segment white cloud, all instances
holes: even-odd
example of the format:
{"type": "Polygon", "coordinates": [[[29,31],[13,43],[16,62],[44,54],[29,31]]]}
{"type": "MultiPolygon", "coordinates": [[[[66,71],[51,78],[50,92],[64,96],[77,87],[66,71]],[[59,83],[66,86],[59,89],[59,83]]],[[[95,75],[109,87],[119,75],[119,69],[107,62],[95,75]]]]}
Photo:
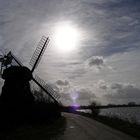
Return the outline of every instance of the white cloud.
{"type": "Polygon", "coordinates": [[[99,80],[97,84],[98,87],[105,90],[109,87],[108,86],[104,80],[99,80]]]}

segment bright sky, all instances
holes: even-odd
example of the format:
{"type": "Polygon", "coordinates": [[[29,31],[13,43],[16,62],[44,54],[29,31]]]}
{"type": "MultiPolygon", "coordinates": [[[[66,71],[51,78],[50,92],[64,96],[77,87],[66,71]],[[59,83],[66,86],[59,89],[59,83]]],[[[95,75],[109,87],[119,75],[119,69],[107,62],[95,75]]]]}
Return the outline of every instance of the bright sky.
{"type": "Polygon", "coordinates": [[[51,41],[54,41],[54,47],[55,47],[57,51],[59,51],[63,53],[71,53],[71,51],[75,51],[76,48],[77,50],[77,48],[79,44],[78,44],[80,41],[80,30],[79,32],[78,28],[74,27],[74,25],[66,22],[65,24],[65,22],[63,23],[64,22],[57,24],[55,28],[54,29],[54,34],[52,36],[53,40],[51,41]]]}
{"type": "Polygon", "coordinates": [[[49,36],[50,38],[50,43],[41,61],[39,66],[36,70],[36,73],[60,92],[62,102],[65,104],[87,104],[93,100],[96,100],[104,104],[111,103],[126,103],[130,101],[135,101],[140,103],[140,80],[139,76],[140,64],[140,17],[140,0],[75,0],[77,1],[71,0],[24,0],[0,0],[0,49],[5,50],[13,51],[16,56],[20,58],[23,63],[28,66],[28,63],[42,35],[49,36]]]}

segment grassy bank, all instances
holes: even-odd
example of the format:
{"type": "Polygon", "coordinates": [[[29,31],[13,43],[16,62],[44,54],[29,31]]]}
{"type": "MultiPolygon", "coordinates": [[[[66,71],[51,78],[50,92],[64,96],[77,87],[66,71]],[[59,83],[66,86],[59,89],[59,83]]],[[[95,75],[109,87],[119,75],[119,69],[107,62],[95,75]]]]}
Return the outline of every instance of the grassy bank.
{"type": "Polygon", "coordinates": [[[5,129],[0,128],[0,140],[33,140],[50,140],[55,139],[62,136],[60,135],[64,134],[63,133],[65,129],[66,123],[66,121],[64,117],[61,117],[56,120],[47,120],[43,122],[39,122],[34,124],[22,124],[14,126],[5,127],[5,129]]]}
{"type": "Polygon", "coordinates": [[[124,119],[119,118],[116,116],[106,116],[98,115],[93,117],[92,114],[88,113],[78,112],[75,113],[78,114],[91,118],[100,122],[111,127],[121,131],[127,134],[137,138],[140,139],[140,124],[137,124],[139,123],[135,120],[131,121],[127,120],[122,120],[124,119]]]}

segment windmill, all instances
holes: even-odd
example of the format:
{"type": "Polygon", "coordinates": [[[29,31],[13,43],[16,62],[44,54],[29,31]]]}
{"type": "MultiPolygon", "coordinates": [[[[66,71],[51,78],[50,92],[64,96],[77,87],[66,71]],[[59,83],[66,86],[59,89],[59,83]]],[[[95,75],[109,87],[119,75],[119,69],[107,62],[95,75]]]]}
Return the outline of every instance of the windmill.
{"type": "MultiPolygon", "coordinates": [[[[49,38],[44,36],[43,36],[37,46],[35,51],[34,52],[32,58],[31,56],[30,65],[32,66],[31,70],[30,70],[26,67],[28,70],[25,70],[27,71],[29,70],[31,72],[27,72],[30,74],[28,75],[26,74],[27,77],[30,77],[30,80],[34,81],[52,100],[56,103],[59,104],[59,101],[60,95],[57,94],[49,85],[45,83],[45,81],[40,78],[40,77],[36,75],[37,76],[33,77],[33,71],[34,73],[35,67],[36,69],[38,65],[47,47],[49,42],[49,38]],[[32,76],[28,76],[31,75],[32,75],[32,76]]],[[[15,61],[18,66],[22,68],[25,68],[25,67],[14,54],[11,51],[5,55],[0,55],[1,69],[2,78],[3,78],[4,80],[5,76],[3,71],[7,69],[11,66],[12,66],[13,61],[15,61]]]]}

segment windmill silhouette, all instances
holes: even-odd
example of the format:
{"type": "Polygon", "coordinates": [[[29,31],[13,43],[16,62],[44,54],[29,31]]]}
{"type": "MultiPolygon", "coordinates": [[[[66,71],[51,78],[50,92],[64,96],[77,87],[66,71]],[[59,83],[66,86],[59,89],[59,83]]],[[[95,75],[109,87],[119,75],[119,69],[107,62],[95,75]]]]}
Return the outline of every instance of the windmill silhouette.
{"type": "Polygon", "coordinates": [[[31,80],[37,84],[52,100],[55,103],[59,105],[60,101],[59,102],[60,96],[49,85],[45,83],[45,81],[40,78],[40,77],[36,75],[34,78],[33,73],[35,69],[38,65],[47,47],[49,42],[49,38],[44,36],[43,36],[38,44],[35,51],[34,52],[32,58],[31,56],[30,65],[33,67],[30,69],[28,68],[23,65],[19,60],[11,51],[8,53],[4,55],[0,55],[1,69],[1,73],[2,77],[5,81],[2,91],[2,94],[0,98],[1,99],[0,101],[4,101],[10,102],[11,100],[15,102],[17,101],[20,104],[23,100],[23,104],[25,104],[25,101],[30,103],[31,102],[33,101],[33,95],[31,95],[30,87],[29,82],[31,80]],[[13,99],[13,93],[10,92],[16,92],[13,89],[13,91],[12,90],[15,86],[19,93],[16,93],[15,97],[13,99]],[[16,66],[13,66],[13,63],[16,63],[16,66]],[[19,90],[18,89],[18,87],[20,87],[19,90]],[[11,91],[9,90],[10,88],[11,90],[11,91]],[[25,91],[26,95],[24,93],[25,91]],[[16,86],[15,85],[16,82],[16,86]],[[21,92],[23,91],[23,93],[21,92]],[[22,88],[22,91],[21,90],[22,88]]]}

